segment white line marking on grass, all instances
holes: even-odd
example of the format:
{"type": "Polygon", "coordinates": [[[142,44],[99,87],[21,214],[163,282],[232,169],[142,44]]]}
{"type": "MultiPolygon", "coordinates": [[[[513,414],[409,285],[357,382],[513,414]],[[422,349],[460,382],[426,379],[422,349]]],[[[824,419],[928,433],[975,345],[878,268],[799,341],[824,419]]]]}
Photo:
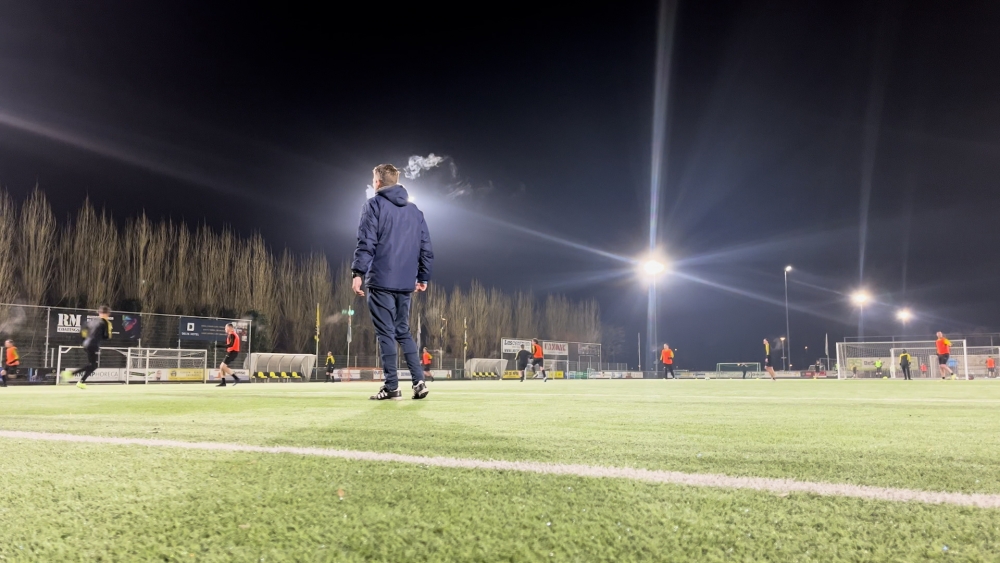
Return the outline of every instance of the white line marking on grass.
{"type": "Polygon", "coordinates": [[[793,493],[808,493],[823,496],[846,497],[880,501],[940,504],[995,509],[1000,507],[1000,495],[926,491],[847,484],[801,481],[789,479],[754,477],[738,477],[716,474],[701,474],[619,467],[609,467],[538,462],[467,459],[305,447],[244,445],[231,443],[193,442],[0,430],[0,437],[11,439],[113,445],[131,445],[213,451],[303,455],[362,461],[400,463],[447,468],[493,470],[598,478],[612,478],[648,482],[690,486],[764,491],[782,494],[793,493]]]}

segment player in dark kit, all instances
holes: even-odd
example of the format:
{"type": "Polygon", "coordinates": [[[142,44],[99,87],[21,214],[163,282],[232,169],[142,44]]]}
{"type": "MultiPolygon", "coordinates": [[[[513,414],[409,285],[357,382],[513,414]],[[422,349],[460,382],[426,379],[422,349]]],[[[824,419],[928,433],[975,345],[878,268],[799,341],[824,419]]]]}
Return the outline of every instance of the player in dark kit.
{"type": "Polygon", "coordinates": [[[530,359],[530,354],[521,344],[520,350],[516,356],[516,363],[517,369],[520,373],[520,381],[524,383],[525,375],[530,359]]]}
{"type": "Polygon", "coordinates": [[[547,372],[544,366],[544,356],[543,349],[538,339],[533,339],[532,350],[532,357],[531,364],[535,373],[540,367],[543,377],[543,382],[547,382],[547,372]]]}
{"type": "Polygon", "coordinates": [[[230,374],[233,378],[233,386],[239,383],[238,378],[230,366],[234,365],[240,351],[240,340],[239,336],[236,332],[233,324],[229,323],[225,328],[227,335],[226,340],[224,344],[218,344],[219,347],[225,347],[227,354],[219,366],[219,375],[221,382],[216,386],[223,387],[227,386],[225,377],[230,374]]]}
{"type": "Polygon", "coordinates": [[[333,356],[332,351],[328,351],[328,353],[325,362],[327,382],[334,382],[334,372],[335,360],[333,356]]]}
{"type": "Polygon", "coordinates": [[[88,319],[86,327],[80,334],[84,339],[83,348],[87,354],[88,363],[83,367],[73,371],[66,370],[62,376],[68,379],[75,375],[83,374],[75,386],[81,389],[86,389],[86,380],[97,370],[101,343],[112,338],[112,327],[110,319],[110,307],[102,306],[97,309],[98,316],[88,319]]]}
{"type": "Polygon", "coordinates": [[[5,343],[5,350],[3,356],[3,361],[2,370],[0,370],[0,387],[7,387],[7,376],[16,377],[20,362],[19,352],[13,341],[9,338],[5,343]]]}
{"type": "Polygon", "coordinates": [[[765,338],[763,342],[765,350],[765,359],[764,361],[765,369],[770,376],[773,381],[776,381],[776,377],[773,365],[769,341],[765,338]]]}

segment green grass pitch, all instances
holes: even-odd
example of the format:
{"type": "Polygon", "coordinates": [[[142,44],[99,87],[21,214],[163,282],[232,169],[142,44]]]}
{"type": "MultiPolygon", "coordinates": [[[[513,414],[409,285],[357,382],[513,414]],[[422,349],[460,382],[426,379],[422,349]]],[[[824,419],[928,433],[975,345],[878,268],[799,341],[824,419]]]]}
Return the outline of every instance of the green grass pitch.
{"type": "MultiPolygon", "coordinates": [[[[1000,561],[1000,510],[838,497],[668,485],[616,479],[438,467],[281,454],[189,450],[131,445],[85,444],[0,438],[0,561],[738,561],[1000,561]]],[[[241,444],[301,446],[495,460],[523,460],[778,478],[935,491],[1000,494],[1000,381],[644,381],[436,382],[427,401],[369,402],[377,384],[247,384],[226,388],[196,385],[53,387],[0,388],[0,429],[241,444]]]]}

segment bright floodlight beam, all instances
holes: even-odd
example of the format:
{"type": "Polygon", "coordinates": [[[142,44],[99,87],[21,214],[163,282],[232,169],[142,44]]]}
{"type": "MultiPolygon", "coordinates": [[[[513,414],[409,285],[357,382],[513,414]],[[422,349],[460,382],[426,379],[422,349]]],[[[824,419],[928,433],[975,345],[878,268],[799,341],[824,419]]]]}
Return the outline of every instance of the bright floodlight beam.
{"type": "Polygon", "coordinates": [[[911,320],[913,316],[912,312],[908,309],[904,308],[899,310],[896,315],[897,320],[901,321],[901,322],[905,323],[911,320]]]}
{"type": "Polygon", "coordinates": [[[869,302],[871,298],[867,292],[863,291],[856,291],[851,295],[851,299],[854,304],[858,306],[863,306],[869,302]]]}
{"type": "Polygon", "coordinates": [[[789,265],[785,267],[784,271],[787,272],[791,272],[793,269],[794,268],[790,265],[789,265]]]}
{"type": "Polygon", "coordinates": [[[648,276],[652,277],[657,276],[661,274],[666,270],[666,266],[662,263],[656,260],[649,260],[643,263],[642,268],[643,272],[648,276]]]}

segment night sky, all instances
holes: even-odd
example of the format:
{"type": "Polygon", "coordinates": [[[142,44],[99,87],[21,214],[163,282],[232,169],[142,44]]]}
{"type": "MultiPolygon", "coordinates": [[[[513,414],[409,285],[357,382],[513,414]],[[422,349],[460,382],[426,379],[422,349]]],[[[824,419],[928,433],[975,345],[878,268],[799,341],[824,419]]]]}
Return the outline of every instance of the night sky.
{"type": "MultiPolygon", "coordinates": [[[[600,300],[604,321],[624,327],[630,345],[646,327],[647,290],[630,265],[607,254],[636,260],[648,250],[654,89],[659,5],[651,1],[546,11],[539,3],[389,6],[359,2],[346,11],[280,2],[265,8],[192,2],[88,2],[38,0],[0,4],[0,183],[19,201],[38,183],[63,218],[87,197],[120,219],[139,213],[263,233],[273,247],[324,251],[335,264],[349,257],[372,166],[432,153],[446,160],[407,185],[428,218],[437,257],[435,282],[451,286],[475,279],[510,290],[521,288],[600,300]]],[[[978,2],[681,2],[675,15],[658,243],[675,270],[659,284],[658,334],[678,352],[679,367],[705,369],[726,361],[761,361],[761,339],[785,335],[783,267],[794,264],[790,282],[792,354],[798,367],[822,354],[824,332],[833,342],[858,333],[858,315],[846,296],[862,286],[878,301],[865,309],[865,334],[920,334],[997,331],[1000,233],[997,203],[1000,162],[1000,3],[978,2]],[[918,317],[904,329],[894,318],[898,307],[911,307],[918,317]]]]}

